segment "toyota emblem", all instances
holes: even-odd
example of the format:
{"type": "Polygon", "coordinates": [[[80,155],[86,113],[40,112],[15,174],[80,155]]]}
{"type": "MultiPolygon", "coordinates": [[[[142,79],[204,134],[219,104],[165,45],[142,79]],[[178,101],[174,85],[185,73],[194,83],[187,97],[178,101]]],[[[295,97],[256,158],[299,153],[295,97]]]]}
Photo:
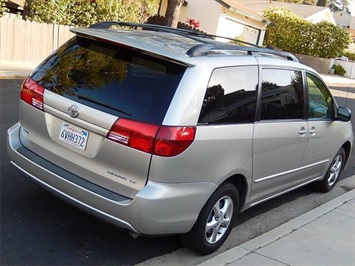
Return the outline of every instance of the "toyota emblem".
{"type": "Polygon", "coordinates": [[[72,105],[72,106],[68,108],[68,113],[71,117],[76,118],[79,116],[79,109],[76,105],[72,105]]]}

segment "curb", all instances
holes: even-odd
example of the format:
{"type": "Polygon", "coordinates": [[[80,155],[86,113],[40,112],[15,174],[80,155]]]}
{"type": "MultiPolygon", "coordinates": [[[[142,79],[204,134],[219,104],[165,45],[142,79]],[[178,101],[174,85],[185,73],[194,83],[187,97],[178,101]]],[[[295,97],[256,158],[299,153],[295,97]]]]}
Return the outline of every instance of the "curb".
{"type": "Polygon", "coordinates": [[[0,78],[2,79],[21,78],[25,78],[30,75],[33,71],[39,64],[35,63],[24,62],[18,61],[0,61],[0,78]]]}
{"type": "Polygon", "coordinates": [[[0,79],[23,79],[29,76],[32,72],[32,70],[26,71],[25,70],[21,71],[2,70],[1,70],[0,73],[0,79]]]}

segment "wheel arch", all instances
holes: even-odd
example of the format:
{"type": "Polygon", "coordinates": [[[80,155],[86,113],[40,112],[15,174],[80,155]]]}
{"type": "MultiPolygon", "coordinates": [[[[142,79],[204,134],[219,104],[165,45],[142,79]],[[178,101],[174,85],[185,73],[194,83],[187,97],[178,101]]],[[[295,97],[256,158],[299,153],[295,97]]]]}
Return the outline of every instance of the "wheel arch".
{"type": "Polygon", "coordinates": [[[224,182],[228,182],[232,184],[237,188],[239,195],[239,207],[238,212],[242,209],[246,201],[246,197],[248,189],[248,184],[244,175],[240,174],[236,174],[232,176],[231,176],[224,181],[224,182]]]}
{"type": "Polygon", "coordinates": [[[350,141],[345,142],[342,146],[343,150],[344,149],[346,157],[345,159],[346,161],[345,165],[343,166],[345,167],[346,164],[347,166],[348,161],[349,162],[351,154],[351,147],[352,149],[350,141]]]}

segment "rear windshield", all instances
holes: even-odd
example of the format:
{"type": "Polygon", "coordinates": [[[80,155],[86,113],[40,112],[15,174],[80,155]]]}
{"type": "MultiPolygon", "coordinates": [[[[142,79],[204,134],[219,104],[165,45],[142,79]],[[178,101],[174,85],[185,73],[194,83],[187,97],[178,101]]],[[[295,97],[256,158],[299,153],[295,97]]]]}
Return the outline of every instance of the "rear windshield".
{"type": "Polygon", "coordinates": [[[119,117],[124,117],[155,124],[161,124],[172,98],[181,79],[186,67],[176,63],[149,56],[129,48],[95,41],[84,38],[74,37],[47,59],[33,74],[32,78],[44,88],[65,97],[119,117]]]}

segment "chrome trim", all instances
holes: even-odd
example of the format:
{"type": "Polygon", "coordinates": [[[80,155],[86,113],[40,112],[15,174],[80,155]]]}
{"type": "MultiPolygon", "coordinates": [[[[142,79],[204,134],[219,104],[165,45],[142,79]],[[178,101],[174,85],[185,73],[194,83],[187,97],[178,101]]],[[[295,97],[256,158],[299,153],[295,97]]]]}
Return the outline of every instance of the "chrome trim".
{"type": "Polygon", "coordinates": [[[327,160],[325,160],[315,163],[300,167],[299,169],[302,170],[313,167],[314,166],[316,166],[320,164],[326,163],[330,161],[328,158],[327,160]]]}
{"type": "Polygon", "coordinates": [[[261,178],[254,181],[254,183],[257,183],[267,180],[278,177],[284,175],[299,171],[300,168],[295,169],[291,170],[276,174],[261,178]]]}
{"type": "Polygon", "coordinates": [[[327,160],[325,160],[315,163],[304,166],[294,169],[280,173],[272,175],[265,177],[259,178],[261,179],[254,180],[254,183],[257,183],[274,178],[288,174],[292,173],[309,168],[316,166],[320,164],[326,163],[330,161],[328,158],[327,160]]]}
{"type": "Polygon", "coordinates": [[[299,188],[315,181],[320,180],[324,177],[322,176],[316,178],[301,184],[286,190],[271,196],[261,200],[254,203],[250,204],[248,208],[269,200],[270,199],[274,198],[287,193],[291,191],[299,188]]]}

